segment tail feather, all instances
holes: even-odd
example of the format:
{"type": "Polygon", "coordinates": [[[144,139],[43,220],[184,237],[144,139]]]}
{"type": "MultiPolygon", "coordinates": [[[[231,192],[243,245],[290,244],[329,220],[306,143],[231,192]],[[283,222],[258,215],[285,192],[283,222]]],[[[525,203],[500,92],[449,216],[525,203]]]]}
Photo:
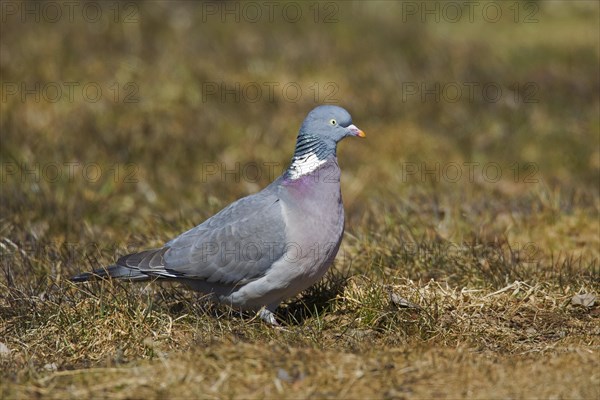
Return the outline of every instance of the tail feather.
{"type": "Polygon", "coordinates": [[[96,269],[92,272],[87,272],[79,274],[70,279],[74,282],[82,282],[94,279],[105,278],[113,278],[134,281],[143,281],[151,279],[151,277],[159,277],[157,278],[172,277],[165,271],[163,255],[169,249],[163,246],[163,248],[147,250],[141,252],[133,253],[123,256],[117,260],[116,264],[103,268],[96,269]]]}
{"type": "Polygon", "coordinates": [[[136,269],[115,265],[113,265],[106,268],[97,269],[92,272],[86,272],[73,276],[70,280],[74,282],[84,282],[89,280],[107,278],[113,278],[134,281],[141,281],[148,280],[152,277],[143,273],[136,269]]]}

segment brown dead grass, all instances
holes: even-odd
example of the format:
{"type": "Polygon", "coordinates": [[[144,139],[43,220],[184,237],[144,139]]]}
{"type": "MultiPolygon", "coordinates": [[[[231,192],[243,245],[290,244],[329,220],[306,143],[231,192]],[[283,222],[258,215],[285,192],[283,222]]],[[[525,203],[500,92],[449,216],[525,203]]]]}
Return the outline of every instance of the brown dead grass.
{"type": "Polygon", "coordinates": [[[62,297],[69,293],[68,305],[54,303],[51,297],[29,301],[30,314],[19,311],[14,314],[26,315],[32,326],[18,333],[19,320],[12,318],[2,331],[11,354],[1,362],[13,384],[3,385],[3,395],[15,398],[41,396],[55,398],[102,397],[186,397],[286,398],[457,397],[487,398],[491,397],[596,398],[599,393],[600,309],[571,305],[570,289],[564,294],[540,284],[534,286],[518,281],[498,290],[455,288],[433,281],[423,285],[404,279],[395,284],[382,285],[362,275],[347,279],[331,276],[306,298],[327,294],[319,312],[304,299],[290,305],[280,313],[288,323],[281,328],[269,328],[255,318],[213,308],[187,292],[176,291],[165,297],[162,289],[129,289],[102,282],[90,292],[71,285],[61,290],[62,297]],[[399,297],[413,305],[409,309],[397,304],[399,297]]]}
{"type": "Polygon", "coordinates": [[[598,398],[597,358],[592,353],[579,349],[548,355],[498,357],[473,352],[466,348],[450,349],[417,349],[397,348],[384,350],[373,349],[360,355],[344,352],[283,346],[275,342],[253,345],[241,343],[219,342],[203,348],[152,363],[139,362],[127,367],[100,368],[56,372],[35,380],[27,386],[13,386],[11,394],[16,397],[79,398],[83,397],[140,398],[316,398],[382,398],[425,397],[448,398],[464,397],[475,398],[518,398],[534,395],[539,398],[598,398]],[[566,366],[579,366],[564,370],[566,366]],[[539,386],[540,380],[548,383],[539,386]]]}

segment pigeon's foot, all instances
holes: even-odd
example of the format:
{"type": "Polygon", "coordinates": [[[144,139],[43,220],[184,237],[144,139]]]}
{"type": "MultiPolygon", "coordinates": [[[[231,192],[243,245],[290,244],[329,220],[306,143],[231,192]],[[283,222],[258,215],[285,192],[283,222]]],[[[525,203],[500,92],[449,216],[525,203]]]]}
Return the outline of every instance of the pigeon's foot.
{"type": "Polygon", "coordinates": [[[278,327],[280,326],[276,319],[275,314],[271,311],[266,308],[262,308],[259,312],[259,317],[265,322],[270,325],[274,327],[278,327]]]}

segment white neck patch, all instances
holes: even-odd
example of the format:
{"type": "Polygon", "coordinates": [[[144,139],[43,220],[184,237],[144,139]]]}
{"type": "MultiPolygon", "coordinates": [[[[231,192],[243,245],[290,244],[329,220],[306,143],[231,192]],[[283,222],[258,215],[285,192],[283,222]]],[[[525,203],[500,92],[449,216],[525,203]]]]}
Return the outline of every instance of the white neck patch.
{"type": "Polygon", "coordinates": [[[291,179],[295,180],[316,170],[316,169],[327,161],[326,159],[319,159],[315,153],[311,153],[294,159],[289,169],[289,175],[291,179]]]}

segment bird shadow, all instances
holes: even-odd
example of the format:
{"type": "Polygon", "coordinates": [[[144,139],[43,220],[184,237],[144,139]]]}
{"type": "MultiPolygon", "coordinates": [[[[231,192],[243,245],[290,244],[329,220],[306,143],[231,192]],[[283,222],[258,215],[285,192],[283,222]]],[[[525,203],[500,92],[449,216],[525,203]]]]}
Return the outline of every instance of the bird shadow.
{"type": "Polygon", "coordinates": [[[349,277],[340,273],[331,273],[319,282],[305,291],[301,296],[282,306],[278,309],[276,314],[279,321],[286,325],[292,326],[297,325],[302,325],[306,320],[318,317],[331,310],[338,299],[342,296],[347,285],[349,277]]]}

